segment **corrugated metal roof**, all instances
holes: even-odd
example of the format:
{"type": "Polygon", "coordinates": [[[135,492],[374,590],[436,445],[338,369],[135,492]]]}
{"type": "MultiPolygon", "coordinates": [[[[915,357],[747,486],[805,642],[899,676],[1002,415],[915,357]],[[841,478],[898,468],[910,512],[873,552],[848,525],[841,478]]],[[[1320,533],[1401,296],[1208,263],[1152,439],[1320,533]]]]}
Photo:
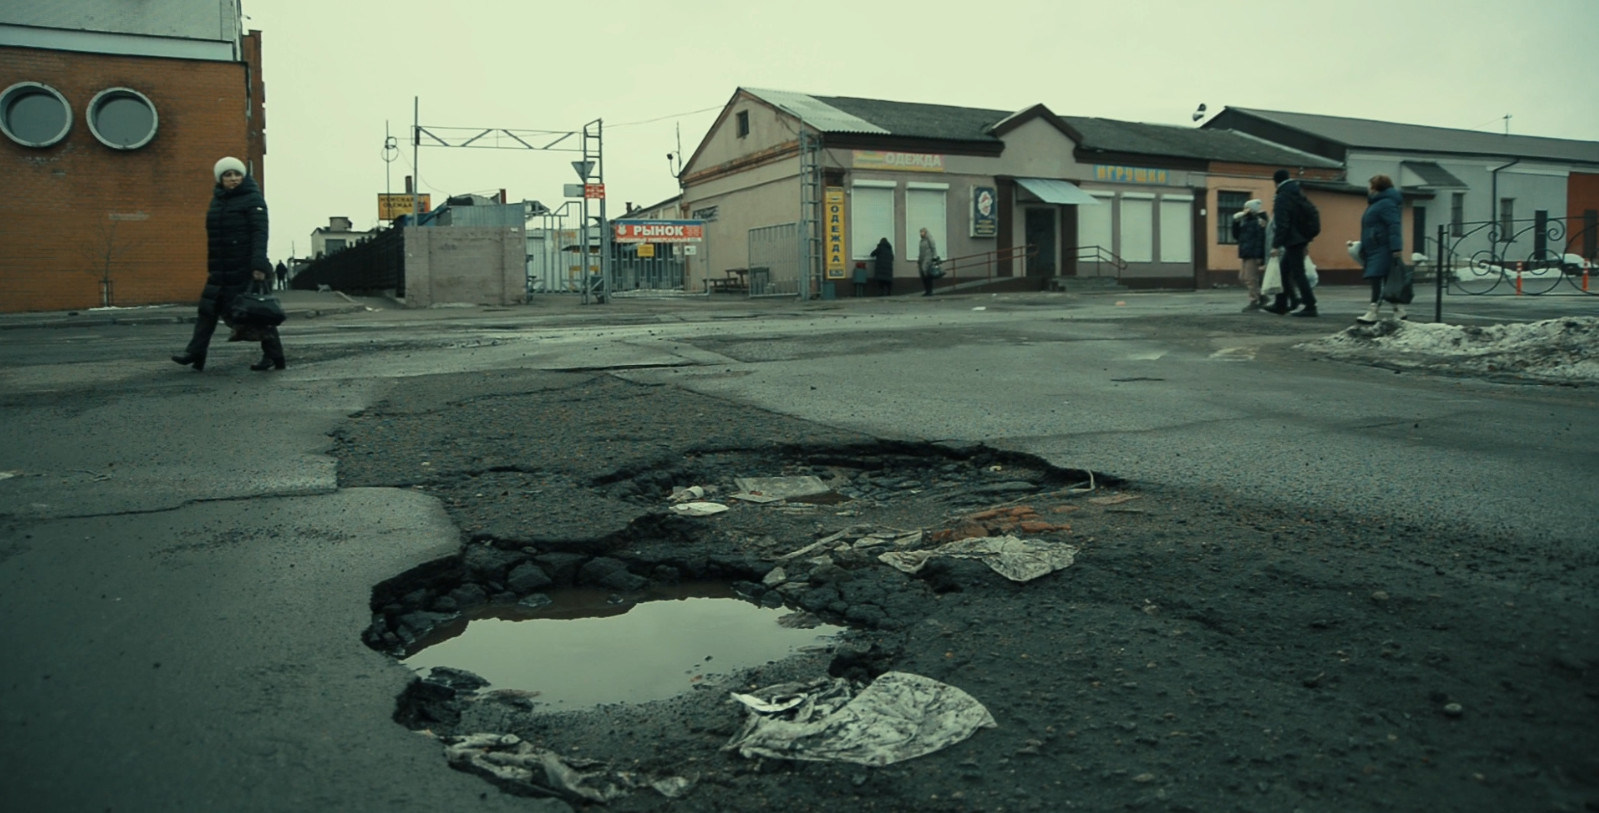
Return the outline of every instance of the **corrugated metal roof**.
{"type": "Polygon", "coordinates": [[[1589,163],[1599,163],[1599,142],[1512,135],[1383,121],[1244,108],[1227,108],[1351,147],[1431,153],[1448,153],[1516,157],[1589,163]]]}
{"type": "Polygon", "coordinates": [[[797,92],[744,88],[748,92],[799,118],[808,125],[824,133],[857,133],[891,135],[915,138],[993,142],[1000,141],[988,132],[995,123],[1008,116],[1012,112],[950,106],[843,97],[814,96],[797,92]]]}
{"type": "Polygon", "coordinates": [[[801,93],[785,91],[745,88],[746,91],[764,100],[822,132],[889,134],[889,130],[857,116],[847,113],[815,97],[801,93]]]}

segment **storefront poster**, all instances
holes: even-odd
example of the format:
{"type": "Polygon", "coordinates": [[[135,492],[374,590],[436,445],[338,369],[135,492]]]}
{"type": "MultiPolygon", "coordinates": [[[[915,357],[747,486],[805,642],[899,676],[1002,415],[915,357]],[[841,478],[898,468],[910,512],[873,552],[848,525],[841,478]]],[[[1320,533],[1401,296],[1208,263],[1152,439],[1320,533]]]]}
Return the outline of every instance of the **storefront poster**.
{"type": "Polygon", "coordinates": [[[995,188],[986,186],[972,187],[971,237],[994,237],[997,233],[997,197],[995,188]]]}

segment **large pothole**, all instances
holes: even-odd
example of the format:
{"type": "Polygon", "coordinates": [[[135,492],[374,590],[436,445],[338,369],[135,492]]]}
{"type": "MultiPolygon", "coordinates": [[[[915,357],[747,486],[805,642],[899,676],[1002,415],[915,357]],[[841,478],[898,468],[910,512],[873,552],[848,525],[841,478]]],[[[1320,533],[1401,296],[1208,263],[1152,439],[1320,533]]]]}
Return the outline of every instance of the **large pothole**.
{"type": "MultiPolygon", "coordinates": [[[[928,614],[930,602],[981,580],[1024,582],[1066,567],[1078,550],[1069,524],[1075,502],[1115,481],[1100,475],[1056,468],[1032,456],[934,445],[887,444],[760,453],[723,451],[688,455],[673,465],[616,472],[585,484],[596,497],[641,508],[622,533],[536,544],[479,533],[456,556],[433,562],[376,586],[366,643],[425,673],[401,696],[395,720],[446,739],[507,733],[524,749],[532,741],[561,754],[572,746],[561,738],[616,742],[618,726],[679,728],[702,746],[706,734],[724,740],[737,718],[727,694],[769,683],[831,677],[869,682],[892,669],[903,631],[928,614]],[[713,609],[721,628],[683,612],[713,609]],[[575,616],[593,626],[561,628],[575,616]],[[819,639],[816,624],[832,625],[819,639]],[[609,677],[629,677],[605,688],[609,677]]],[[[659,764],[722,758],[714,746],[702,754],[650,755],[659,764]]],[[[491,775],[500,784],[527,793],[527,782],[491,775]]],[[[640,764],[640,756],[587,754],[609,758],[640,764]]]]}

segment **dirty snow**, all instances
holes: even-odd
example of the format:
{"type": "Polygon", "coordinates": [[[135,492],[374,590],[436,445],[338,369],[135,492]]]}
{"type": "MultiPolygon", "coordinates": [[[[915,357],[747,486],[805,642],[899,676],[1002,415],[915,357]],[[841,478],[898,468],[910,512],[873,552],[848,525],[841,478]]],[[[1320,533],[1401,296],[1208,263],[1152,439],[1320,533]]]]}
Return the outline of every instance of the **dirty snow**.
{"type": "Polygon", "coordinates": [[[1372,325],[1358,324],[1334,335],[1297,345],[1301,349],[1339,359],[1405,368],[1419,368],[1440,372],[1514,378],[1546,383],[1577,384],[1599,384],[1599,317],[1564,317],[1536,322],[1479,327],[1384,320],[1372,325]]]}

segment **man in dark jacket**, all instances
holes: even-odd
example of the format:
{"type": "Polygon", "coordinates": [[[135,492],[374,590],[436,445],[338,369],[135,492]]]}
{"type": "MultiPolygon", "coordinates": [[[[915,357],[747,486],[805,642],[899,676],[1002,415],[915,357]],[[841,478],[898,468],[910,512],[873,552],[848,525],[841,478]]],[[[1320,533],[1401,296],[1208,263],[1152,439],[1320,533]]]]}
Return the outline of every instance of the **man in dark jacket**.
{"type": "Polygon", "coordinates": [[[1262,201],[1254,199],[1247,202],[1244,209],[1234,214],[1231,228],[1241,266],[1240,278],[1249,293],[1249,302],[1243,310],[1247,312],[1259,310],[1267,304],[1261,293],[1261,279],[1266,250],[1265,227],[1268,217],[1264,212],[1262,201]]]}
{"type": "MultiPolygon", "coordinates": [[[[1293,312],[1293,316],[1318,317],[1315,297],[1306,275],[1305,262],[1311,237],[1306,234],[1306,217],[1311,205],[1301,189],[1298,180],[1291,180],[1287,170],[1280,169],[1273,173],[1277,188],[1273,206],[1272,256],[1279,256],[1284,288],[1288,299],[1297,299],[1303,307],[1293,312]]],[[[1280,296],[1278,302],[1266,310],[1281,314],[1289,311],[1280,296]]]]}

